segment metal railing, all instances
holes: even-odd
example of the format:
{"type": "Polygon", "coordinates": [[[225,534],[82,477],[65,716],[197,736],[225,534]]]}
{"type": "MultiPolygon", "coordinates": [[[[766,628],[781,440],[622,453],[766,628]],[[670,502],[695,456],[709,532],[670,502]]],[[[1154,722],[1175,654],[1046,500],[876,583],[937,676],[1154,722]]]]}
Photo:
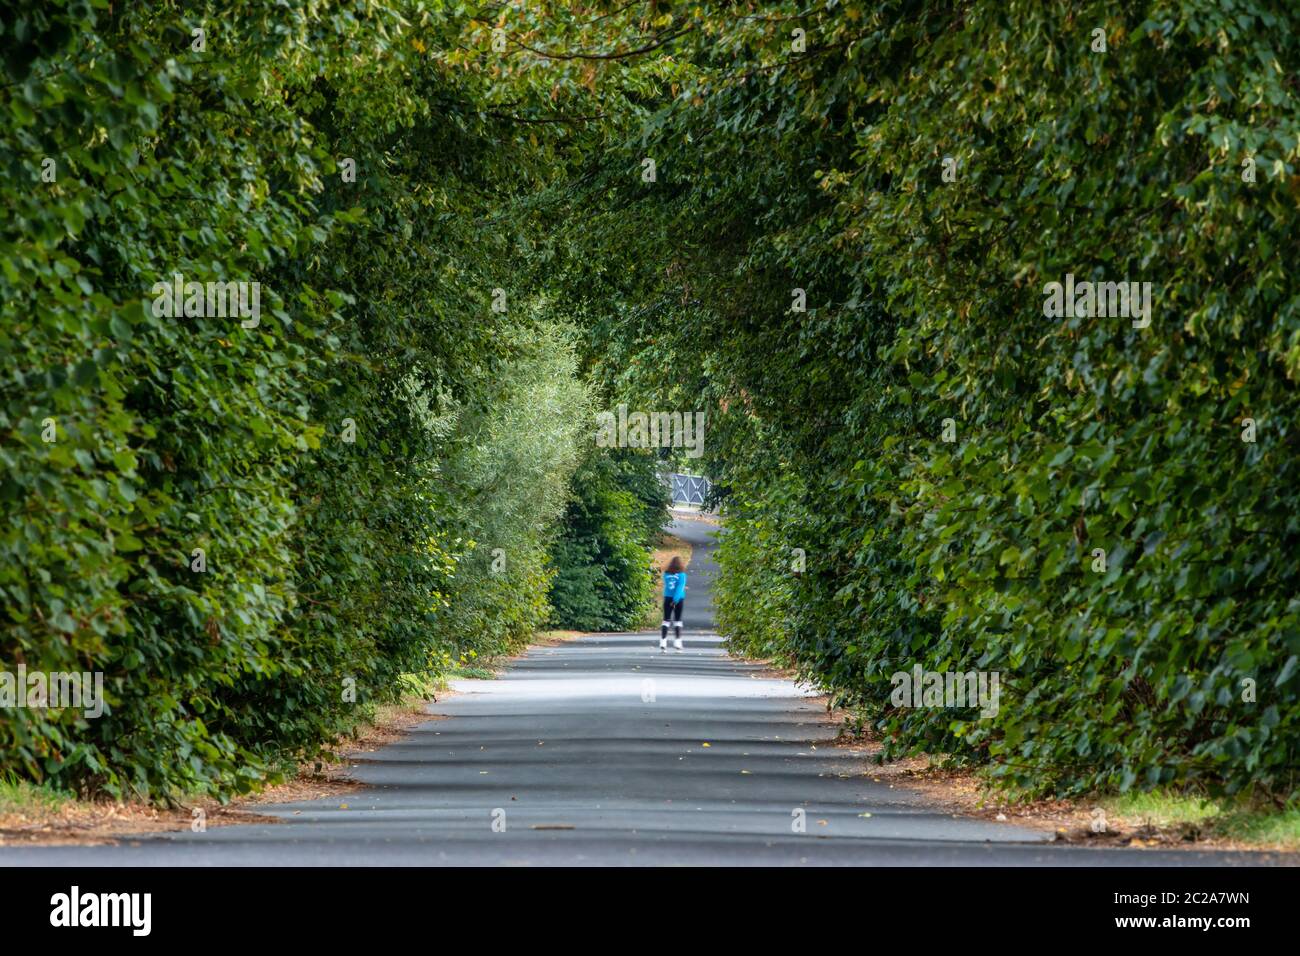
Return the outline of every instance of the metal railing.
{"type": "Polygon", "coordinates": [[[709,480],[702,476],[673,473],[669,476],[671,488],[671,499],[674,504],[680,504],[702,506],[708,496],[711,486],[709,480]]]}

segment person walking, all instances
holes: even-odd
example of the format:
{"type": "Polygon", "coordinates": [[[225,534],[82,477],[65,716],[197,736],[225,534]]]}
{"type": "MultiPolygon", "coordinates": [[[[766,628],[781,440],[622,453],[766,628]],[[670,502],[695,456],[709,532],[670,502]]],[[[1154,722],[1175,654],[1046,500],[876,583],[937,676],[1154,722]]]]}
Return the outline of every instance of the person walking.
{"type": "Polygon", "coordinates": [[[682,630],[683,626],[682,616],[686,587],[687,574],[680,556],[673,556],[664,570],[663,581],[663,618],[660,645],[661,652],[666,652],[669,629],[675,627],[674,648],[679,651],[683,650],[682,630]]]}

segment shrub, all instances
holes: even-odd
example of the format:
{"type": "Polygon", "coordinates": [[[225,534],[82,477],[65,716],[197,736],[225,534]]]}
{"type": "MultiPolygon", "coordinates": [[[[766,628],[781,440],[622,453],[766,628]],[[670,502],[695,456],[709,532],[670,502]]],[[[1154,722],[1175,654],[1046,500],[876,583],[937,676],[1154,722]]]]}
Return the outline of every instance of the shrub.
{"type": "Polygon", "coordinates": [[[561,533],[552,550],[556,577],[551,589],[552,623],[555,627],[592,631],[633,629],[639,626],[654,584],[649,567],[651,545],[667,521],[668,492],[655,471],[655,460],[651,455],[629,450],[600,449],[592,446],[573,479],[573,496],[564,515],[561,533]]]}

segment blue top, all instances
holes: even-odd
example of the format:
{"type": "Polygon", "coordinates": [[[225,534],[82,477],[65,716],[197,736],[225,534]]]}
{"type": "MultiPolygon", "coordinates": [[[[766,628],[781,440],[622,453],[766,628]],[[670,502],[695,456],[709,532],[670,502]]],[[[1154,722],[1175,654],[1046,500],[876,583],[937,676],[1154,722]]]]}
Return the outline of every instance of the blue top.
{"type": "Polygon", "coordinates": [[[687,574],[685,571],[676,573],[664,573],[664,588],[663,595],[666,597],[671,597],[675,600],[683,600],[685,596],[687,574]]]}

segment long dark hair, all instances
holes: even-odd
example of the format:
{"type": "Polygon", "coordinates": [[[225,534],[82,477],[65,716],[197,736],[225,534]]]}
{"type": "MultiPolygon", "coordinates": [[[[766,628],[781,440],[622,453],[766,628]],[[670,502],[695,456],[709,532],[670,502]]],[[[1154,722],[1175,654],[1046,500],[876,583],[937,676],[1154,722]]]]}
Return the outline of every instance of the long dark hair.
{"type": "Polygon", "coordinates": [[[674,555],[669,562],[665,569],[665,573],[672,574],[680,573],[684,568],[682,560],[679,556],[674,555]]]}

